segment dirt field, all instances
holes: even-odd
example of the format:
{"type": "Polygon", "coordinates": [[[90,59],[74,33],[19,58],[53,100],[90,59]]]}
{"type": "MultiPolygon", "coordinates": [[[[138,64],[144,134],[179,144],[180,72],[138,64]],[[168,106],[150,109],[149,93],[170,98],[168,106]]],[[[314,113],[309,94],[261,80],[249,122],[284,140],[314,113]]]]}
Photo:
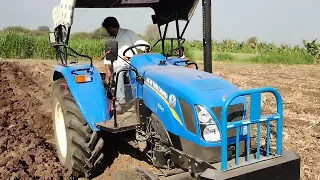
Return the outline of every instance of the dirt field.
{"type": "MultiPolygon", "coordinates": [[[[27,60],[0,60],[0,175],[0,179],[59,179],[67,176],[66,170],[60,164],[55,154],[54,147],[52,144],[52,136],[50,100],[50,86],[53,61],[27,60]]],[[[243,89],[255,87],[272,86],[278,89],[282,95],[284,102],[284,148],[297,151],[302,158],[301,173],[302,179],[306,179],[315,180],[320,179],[320,151],[318,147],[320,147],[320,66],[306,66],[302,65],[296,66],[239,64],[214,63],[214,72],[234,83],[243,89]]],[[[136,166],[141,166],[147,169],[153,168],[143,161],[125,154],[126,152],[119,149],[115,149],[117,155],[120,151],[120,155],[108,164],[103,174],[99,175],[94,179],[111,179],[111,177],[116,171],[136,166]]],[[[271,108],[272,102],[268,99],[264,99],[264,104],[267,108],[271,108]]]]}

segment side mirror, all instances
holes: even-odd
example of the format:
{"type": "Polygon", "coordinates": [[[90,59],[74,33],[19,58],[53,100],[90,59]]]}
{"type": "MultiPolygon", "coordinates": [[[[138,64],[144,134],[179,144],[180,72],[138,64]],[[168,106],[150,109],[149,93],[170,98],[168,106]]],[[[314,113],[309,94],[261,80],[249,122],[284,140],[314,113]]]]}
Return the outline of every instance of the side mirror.
{"type": "Polygon", "coordinates": [[[108,41],[107,39],[105,50],[105,56],[106,60],[114,61],[117,60],[118,56],[118,41],[113,39],[109,39],[108,41]]]}
{"type": "Polygon", "coordinates": [[[55,33],[53,32],[49,32],[49,41],[51,45],[56,44],[56,40],[55,33]]]}

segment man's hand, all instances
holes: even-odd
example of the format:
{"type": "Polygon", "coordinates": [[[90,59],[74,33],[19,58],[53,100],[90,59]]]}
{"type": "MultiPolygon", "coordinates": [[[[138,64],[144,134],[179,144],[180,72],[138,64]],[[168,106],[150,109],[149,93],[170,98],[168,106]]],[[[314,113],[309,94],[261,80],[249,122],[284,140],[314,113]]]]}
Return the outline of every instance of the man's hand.
{"type": "Polygon", "coordinates": [[[108,70],[106,72],[106,78],[108,78],[108,80],[111,76],[111,72],[112,71],[108,70]]]}
{"type": "Polygon", "coordinates": [[[147,46],[144,51],[144,53],[152,52],[151,51],[151,47],[147,46]]]}
{"type": "Polygon", "coordinates": [[[126,61],[128,61],[130,59],[126,56],[125,56],[122,58],[126,61]]]}
{"type": "Polygon", "coordinates": [[[106,78],[105,79],[106,83],[108,83],[112,74],[110,68],[110,67],[107,63],[106,65],[106,70],[105,68],[106,74],[106,78]]]}

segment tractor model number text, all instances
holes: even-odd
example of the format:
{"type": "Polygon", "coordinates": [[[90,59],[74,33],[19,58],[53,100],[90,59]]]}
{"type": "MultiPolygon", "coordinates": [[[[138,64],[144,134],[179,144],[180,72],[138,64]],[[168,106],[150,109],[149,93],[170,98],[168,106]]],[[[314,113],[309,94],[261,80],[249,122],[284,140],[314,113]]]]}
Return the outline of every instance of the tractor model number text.
{"type": "Polygon", "coordinates": [[[164,108],[158,103],[157,106],[162,112],[164,112],[164,108]]]}

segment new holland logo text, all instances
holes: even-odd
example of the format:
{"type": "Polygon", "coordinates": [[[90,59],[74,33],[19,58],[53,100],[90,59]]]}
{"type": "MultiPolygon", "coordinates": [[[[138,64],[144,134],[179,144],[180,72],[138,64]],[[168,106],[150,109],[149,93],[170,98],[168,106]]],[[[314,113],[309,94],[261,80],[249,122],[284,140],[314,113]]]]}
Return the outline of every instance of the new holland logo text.
{"type": "MultiPolygon", "coordinates": [[[[178,121],[180,125],[183,125],[181,120],[179,116],[175,110],[174,108],[176,107],[176,99],[175,95],[172,94],[168,95],[168,93],[163,90],[159,85],[149,78],[145,78],[145,84],[148,86],[160,96],[168,107],[169,107],[170,112],[171,112],[173,117],[178,121]]],[[[164,108],[158,102],[158,108],[163,112],[164,112],[164,108]]]]}
{"type": "Polygon", "coordinates": [[[167,92],[166,92],[156,83],[150,79],[148,78],[146,78],[146,83],[147,83],[153,87],[155,89],[166,99],[168,99],[168,95],[167,92]]]}

